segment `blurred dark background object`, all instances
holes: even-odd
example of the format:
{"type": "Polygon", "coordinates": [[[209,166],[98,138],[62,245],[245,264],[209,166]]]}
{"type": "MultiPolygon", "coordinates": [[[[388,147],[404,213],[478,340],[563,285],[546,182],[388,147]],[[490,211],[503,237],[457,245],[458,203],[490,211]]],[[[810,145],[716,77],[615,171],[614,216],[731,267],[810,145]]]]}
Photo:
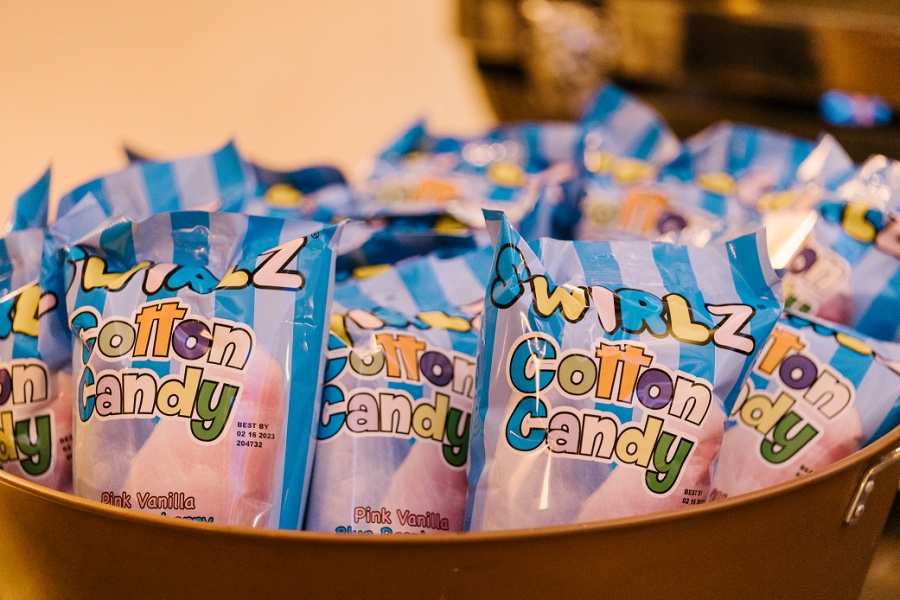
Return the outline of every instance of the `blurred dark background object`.
{"type": "Polygon", "coordinates": [[[500,121],[576,118],[589,93],[605,78],[619,85],[656,107],[678,136],[687,137],[720,119],[771,127],[813,140],[823,131],[833,134],[857,162],[876,152],[900,159],[900,118],[876,127],[850,127],[831,125],[819,116],[818,100],[831,89],[883,98],[896,114],[900,114],[900,1],[884,0],[459,0],[459,31],[472,48],[485,89],[500,121]]]}

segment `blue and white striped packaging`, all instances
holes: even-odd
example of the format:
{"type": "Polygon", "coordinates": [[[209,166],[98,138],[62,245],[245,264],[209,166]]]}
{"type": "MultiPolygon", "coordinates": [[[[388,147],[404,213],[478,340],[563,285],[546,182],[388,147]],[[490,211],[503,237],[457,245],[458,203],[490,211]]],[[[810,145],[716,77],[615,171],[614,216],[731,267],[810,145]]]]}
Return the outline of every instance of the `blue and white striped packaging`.
{"type": "Polygon", "coordinates": [[[900,223],[893,214],[873,207],[866,201],[845,201],[831,198],[819,203],[817,210],[818,218],[810,234],[788,262],[785,275],[786,306],[796,312],[813,315],[852,328],[865,336],[888,341],[900,341],[900,271],[900,223]]]}
{"type": "Polygon", "coordinates": [[[818,139],[814,148],[798,166],[792,186],[807,184],[812,184],[824,190],[835,190],[854,176],[858,167],[837,140],[830,134],[821,134],[818,139]]]}
{"type": "Polygon", "coordinates": [[[490,242],[486,232],[471,228],[447,215],[420,215],[391,217],[361,221],[349,221],[345,227],[336,265],[336,277],[339,282],[361,273],[367,273],[412,257],[435,253],[445,258],[489,246],[490,242]]]}
{"type": "Polygon", "coordinates": [[[280,171],[261,166],[255,163],[247,162],[247,166],[251,169],[259,183],[259,187],[255,196],[247,200],[241,210],[244,214],[310,220],[328,223],[360,214],[360,199],[341,171],[334,167],[323,165],[311,166],[288,171],[280,171]]]}
{"type": "Polygon", "coordinates": [[[799,138],[770,129],[727,122],[719,122],[702,131],[684,142],[684,152],[678,159],[667,166],[663,173],[684,180],[699,178],[722,178],[722,183],[718,187],[725,186],[724,190],[733,189],[737,182],[752,177],[764,179],[766,188],[785,189],[796,180],[796,174],[800,166],[816,146],[815,142],[799,138]]]}
{"type": "Polygon", "coordinates": [[[685,141],[682,155],[664,167],[660,174],[663,179],[673,178],[683,181],[695,180],[700,186],[715,192],[731,195],[747,207],[758,207],[765,211],[793,207],[807,208],[818,199],[824,190],[833,190],[853,176],[856,166],[833,136],[823,135],[815,142],[770,129],[727,122],[719,122],[685,141]]]}
{"type": "Polygon", "coordinates": [[[900,424],[900,344],[872,340],[844,327],[805,317],[787,311],[762,349],[728,420],[713,479],[713,498],[724,498],[772,486],[832,464],[877,439],[900,424]]]}
{"type": "Polygon", "coordinates": [[[186,210],[228,211],[237,212],[255,193],[257,185],[253,172],[242,162],[233,143],[229,143],[217,151],[168,161],[149,161],[135,162],[122,169],[81,185],[61,198],[57,210],[58,217],[66,214],[90,192],[109,215],[122,215],[130,219],[143,219],[157,213],[186,210]]]}
{"type": "Polygon", "coordinates": [[[427,533],[463,530],[470,420],[475,381],[475,352],[491,251],[487,248],[448,259],[429,256],[407,260],[380,274],[336,287],[317,447],[305,529],[341,533],[427,533]]]}
{"type": "MultiPolygon", "coordinates": [[[[578,175],[576,154],[580,131],[577,123],[550,121],[507,123],[494,129],[486,135],[484,139],[499,143],[514,141],[526,149],[523,164],[528,178],[532,178],[539,183],[539,192],[532,208],[528,209],[518,219],[516,226],[521,235],[528,240],[544,237],[560,237],[566,235],[565,223],[561,226],[559,222],[561,213],[576,200],[581,188],[581,183],[578,175]]],[[[469,217],[470,221],[482,225],[483,217],[479,211],[477,218],[473,215],[469,217]]]]}
{"type": "MultiPolygon", "coordinates": [[[[744,206],[755,208],[765,214],[768,228],[777,227],[793,217],[808,215],[823,196],[840,188],[853,178],[857,171],[857,166],[833,136],[829,134],[822,134],[812,149],[799,164],[795,164],[798,157],[787,151],[782,156],[783,164],[776,174],[769,167],[777,168],[778,162],[776,155],[769,166],[749,166],[743,178],[735,180],[730,173],[719,172],[697,173],[697,181],[709,188],[723,189],[744,206]]],[[[782,146],[790,147],[793,139],[783,134],[777,134],[763,130],[764,135],[780,141],[782,146]]],[[[744,137],[750,137],[759,132],[753,128],[743,128],[744,137]]],[[[807,144],[801,141],[799,148],[805,148],[807,144]]]]}
{"type": "Polygon", "coordinates": [[[735,201],[730,196],[705,189],[692,182],[683,182],[672,179],[657,181],[638,182],[628,185],[622,185],[611,180],[591,177],[585,183],[585,194],[580,203],[579,209],[581,216],[575,227],[574,240],[645,240],[671,242],[700,246],[735,237],[762,227],[762,219],[757,211],[750,209],[735,201]]]}
{"type": "Polygon", "coordinates": [[[853,172],[852,176],[836,189],[834,196],[843,200],[864,203],[870,206],[884,211],[895,212],[900,211],[900,161],[889,158],[883,155],[874,155],[869,158],[853,172]]]}
{"type": "Polygon", "coordinates": [[[527,245],[500,213],[485,213],[496,245],[487,291],[479,349],[470,457],[467,523],[470,530],[494,530],[602,520],[686,506],[707,500],[712,464],[719,449],[724,424],[755,357],[774,327],[782,308],[780,281],[769,265],[763,232],[701,248],[650,242],[567,242],[545,239],[527,245]]]}
{"type": "MultiPolygon", "coordinates": [[[[220,149],[209,153],[163,161],[148,160],[126,149],[131,163],[127,167],[80,185],[60,199],[53,229],[45,241],[41,279],[41,288],[59,298],[64,298],[63,265],[63,245],[86,234],[110,217],[139,221],[163,212],[197,210],[237,212],[245,208],[255,194],[257,182],[252,171],[241,159],[233,143],[229,143],[220,149]]],[[[65,302],[60,301],[55,310],[55,317],[47,319],[45,330],[40,338],[43,354],[55,365],[62,356],[68,364],[72,343],[66,320],[65,302]]]]}
{"type": "MultiPolygon", "coordinates": [[[[329,223],[363,215],[360,197],[338,169],[325,165],[313,166],[286,171],[272,169],[239,157],[232,144],[217,153],[209,155],[213,162],[223,165],[221,169],[236,172],[237,164],[243,164],[245,172],[251,174],[244,183],[248,189],[255,185],[255,189],[229,202],[224,210],[251,215],[329,223]]],[[[435,230],[444,227],[438,222],[453,220],[446,215],[391,217],[353,222],[351,227],[344,228],[337,266],[338,277],[346,278],[353,269],[395,262],[439,248],[467,250],[479,245],[465,226],[452,232],[435,230]]],[[[135,204],[116,200],[129,185],[107,182],[132,177],[137,173],[136,165],[142,165],[141,175],[148,190],[165,190],[170,188],[166,182],[172,170],[152,168],[155,163],[145,156],[126,147],[126,154],[134,165],[124,172],[107,176],[105,186],[115,191],[113,201],[101,204],[107,215],[114,213],[137,221],[157,212],[155,207],[168,205],[167,210],[194,210],[197,194],[178,194],[175,198],[176,206],[171,206],[172,199],[149,198],[148,202],[135,204]]],[[[204,156],[172,161],[173,168],[184,168],[181,163],[203,163],[204,156]]],[[[205,208],[216,209],[216,204],[212,203],[205,208]]]]}
{"type": "Polygon", "coordinates": [[[53,318],[57,297],[43,291],[39,283],[45,230],[38,228],[11,231],[0,242],[0,469],[56,490],[71,493],[72,479],[71,443],[72,439],[72,390],[70,373],[42,352],[38,342],[49,335],[48,320],[53,318]]]}
{"type": "Polygon", "coordinates": [[[612,84],[605,84],[599,88],[579,118],[580,132],[575,155],[583,161],[583,168],[592,173],[615,171],[620,178],[626,169],[630,172],[637,170],[644,171],[667,164],[677,158],[682,151],[681,142],[655,110],[644,102],[612,84]],[[618,159],[628,159],[618,164],[618,159]]]}
{"type": "MultiPolygon", "coordinates": [[[[88,191],[83,198],[66,213],[59,216],[47,230],[43,240],[43,251],[40,258],[39,283],[42,294],[48,297],[47,312],[42,315],[38,345],[41,356],[53,372],[62,371],[71,376],[72,337],[67,321],[65,294],[66,284],[64,274],[65,246],[71,242],[89,234],[103,223],[110,220],[110,216],[94,195],[88,191]]],[[[74,412],[74,403],[70,404],[74,412]]]]}
{"type": "MultiPolygon", "coordinates": [[[[74,405],[70,370],[71,344],[65,345],[68,336],[64,334],[64,309],[61,296],[48,289],[44,273],[46,253],[54,250],[47,228],[50,176],[49,168],[38,181],[16,199],[6,236],[0,240],[0,468],[50,488],[65,492],[72,492],[72,418],[74,405]]],[[[72,226],[64,217],[59,223],[60,227],[72,226]]]]}
{"type": "Polygon", "coordinates": [[[12,211],[5,228],[5,232],[18,231],[33,228],[44,228],[48,226],[49,195],[51,176],[51,171],[49,167],[41,177],[16,197],[13,203],[12,211]]]}
{"type": "MultiPolygon", "coordinates": [[[[378,154],[363,184],[363,193],[367,203],[365,216],[381,216],[439,214],[447,211],[450,205],[462,202],[479,202],[489,200],[494,187],[485,176],[485,168],[495,159],[489,147],[471,146],[480,152],[474,152],[475,163],[465,160],[462,152],[468,140],[458,137],[438,137],[427,131],[425,120],[418,120],[401,133],[378,154]]],[[[516,161],[521,158],[522,149],[516,146],[503,149],[504,157],[509,152],[516,161]]],[[[499,190],[498,195],[512,196],[512,191],[499,190]]],[[[521,175],[521,167],[515,171],[521,175]]]]}
{"type": "MultiPolygon", "coordinates": [[[[318,221],[328,223],[356,215],[358,211],[358,197],[339,168],[328,165],[316,165],[289,170],[274,169],[252,161],[241,158],[246,170],[253,176],[247,183],[249,188],[255,180],[257,189],[247,195],[246,201],[240,207],[240,212],[253,215],[318,221]]],[[[126,145],[124,151],[130,163],[153,162],[149,156],[126,145]]],[[[231,148],[224,149],[229,153],[236,152],[230,143],[231,148]]]]}
{"type": "MultiPolygon", "coordinates": [[[[569,155],[562,147],[573,138],[565,127],[548,129],[545,137],[539,125],[509,126],[495,129],[483,135],[468,138],[456,137],[437,137],[427,131],[424,121],[417,121],[400,135],[378,155],[366,179],[362,193],[364,197],[363,216],[428,215],[448,213],[468,225],[483,228],[482,208],[493,208],[506,211],[517,223],[533,212],[538,203],[548,199],[547,183],[542,175],[552,157],[569,155]]],[[[549,221],[531,224],[536,228],[549,228],[549,221]]]]}
{"type": "Polygon", "coordinates": [[[116,221],[66,248],[66,300],[69,322],[76,343],[72,357],[76,404],[74,455],[75,494],[92,500],[157,514],[226,524],[297,529],[303,513],[314,449],[313,429],[317,420],[333,282],[334,252],[341,225],[315,230],[307,223],[224,213],[180,212],[159,214],[141,222],[116,221]]]}
{"type": "Polygon", "coordinates": [[[75,211],[59,219],[49,231],[46,227],[49,171],[19,199],[11,223],[13,230],[0,240],[0,468],[50,488],[65,492],[72,492],[72,426],[74,406],[71,373],[71,342],[65,322],[65,310],[55,236],[58,231],[88,233],[105,215],[92,213],[83,218],[75,211]]]}
{"type": "MultiPolygon", "coordinates": [[[[667,197],[673,195],[657,190],[648,191],[641,188],[656,182],[660,167],[679,157],[682,144],[656,111],[640,100],[614,85],[608,84],[600,87],[580,118],[576,152],[582,189],[566,198],[565,203],[556,209],[555,220],[559,224],[554,232],[556,237],[563,239],[652,239],[671,232],[673,223],[684,229],[683,218],[691,204],[691,197],[678,191],[673,197],[683,208],[678,211],[667,197]]],[[[699,208],[693,221],[695,226],[701,221],[708,227],[716,218],[699,208]]]]}

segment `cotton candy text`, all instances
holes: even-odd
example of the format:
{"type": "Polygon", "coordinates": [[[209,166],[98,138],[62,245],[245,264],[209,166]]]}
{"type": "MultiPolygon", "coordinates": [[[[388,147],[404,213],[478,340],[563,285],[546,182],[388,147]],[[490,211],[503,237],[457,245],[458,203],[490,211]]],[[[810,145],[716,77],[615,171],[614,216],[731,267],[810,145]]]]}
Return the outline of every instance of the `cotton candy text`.
{"type": "Polygon", "coordinates": [[[501,310],[510,307],[529,290],[536,316],[546,319],[558,315],[568,322],[577,323],[586,318],[593,305],[593,314],[606,334],[611,335],[621,332],[632,334],[649,333],[657,338],[670,337],[681,343],[703,346],[709,344],[746,355],[753,355],[756,345],[755,338],[747,332],[756,309],[745,304],[695,305],[682,295],[671,293],[660,298],[644,290],[628,288],[611,289],[601,286],[555,286],[549,278],[543,275],[532,275],[520,251],[516,246],[509,244],[500,249],[495,264],[494,276],[490,286],[490,301],[501,310]]]}
{"type": "Polygon", "coordinates": [[[453,467],[463,467],[467,462],[471,412],[460,407],[460,399],[472,399],[474,392],[475,362],[472,357],[431,347],[427,342],[408,334],[381,332],[373,336],[374,345],[366,352],[357,347],[345,347],[329,351],[318,436],[319,440],[327,440],[342,431],[352,435],[385,435],[441,443],[444,460],[453,467]],[[408,384],[402,387],[389,387],[388,382],[408,384]]]}
{"type": "Polygon", "coordinates": [[[14,360],[0,365],[0,465],[14,461],[18,461],[23,471],[32,476],[38,476],[47,472],[52,463],[53,435],[53,418],[50,408],[48,384],[48,368],[43,362],[35,360],[14,360]],[[14,412],[29,412],[32,416],[15,420],[14,412]],[[32,407],[43,403],[47,405],[45,410],[36,414],[32,407]]]}
{"type": "Polygon", "coordinates": [[[83,366],[78,384],[76,413],[83,423],[92,418],[111,419],[124,417],[151,418],[160,417],[189,420],[193,437],[200,442],[212,442],[219,438],[240,395],[247,365],[254,346],[254,333],[247,325],[220,319],[208,319],[192,314],[188,306],[176,300],[141,304],[130,318],[102,318],[93,307],[82,308],[70,317],[71,329],[81,342],[81,353],[75,352],[83,366]],[[152,366],[153,362],[179,365],[178,371],[161,377],[152,366]],[[133,365],[123,368],[103,369],[93,365],[105,362],[133,365]],[[134,361],[148,361],[146,367],[133,367],[134,361]]]}
{"type": "Polygon", "coordinates": [[[820,416],[818,421],[827,422],[837,417],[853,403],[856,390],[839,373],[817,362],[805,351],[808,345],[796,330],[776,326],[754,367],[754,373],[778,382],[774,391],[755,391],[749,383],[744,386],[733,413],[743,425],[756,429],[762,437],[759,454],[769,463],[780,464],[790,460],[818,436],[821,428],[803,416],[813,411],[820,416]]]}
{"type": "Polygon", "coordinates": [[[698,428],[706,417],[713,399],[712,385],[707,381],[681,372],[674,373],[654,363],[655,357],[646,347],[633,343],[601,343],[590,352],[579,350],[561,351],[554,339],[539,333],[529,333],[516,340],[507,362],[507,376],[516,401],[506,421],[505,438],[509,447],[522,452],[532,452],[544,447],[554,454],[583,459],[634,465],[647,471],[645,480],[648,490],[664,495],[675,485],[696,441],[667,430],[667,420],[680,419],[698,428]],[[593,408],[598,402],[627,407],[639,403],[646,414],[640,423],[624,423],[615,412],[593,408]],[[592,408],[552,407],[548,400],[558,395],[571,400],[590,400],[592,408]]]}

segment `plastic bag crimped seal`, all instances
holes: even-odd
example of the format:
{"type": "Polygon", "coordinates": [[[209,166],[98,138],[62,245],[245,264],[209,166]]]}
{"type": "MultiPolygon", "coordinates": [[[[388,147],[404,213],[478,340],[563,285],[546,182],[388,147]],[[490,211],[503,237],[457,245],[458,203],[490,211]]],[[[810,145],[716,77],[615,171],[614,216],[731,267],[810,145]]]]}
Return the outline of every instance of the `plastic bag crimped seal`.
{"type": "Polygon", "coordinates": [[[900,345],[868,339],[849,329],[786,311],[760,353],[729,418],[715,470],[712,497],[728,497],[774,485],[834,463],[877,439],[900,424],[900,345]]]}
{"type": "Polygon", "coordinates": [[[303,222],[221,213],[181,212],[159,214],[139,223],[119,222],[96,232],[67,248],[66,271],[69,323],[76,343],[72,359],[76,402],[74,457],[75,494],[100,502],[168,516],[234,525],[296,529],[304,507],[313,452],[313,429],[317,418],[334,266],[333,261],[340,225],[318,230],[303,222]]]}
{"type": "Polygon", "coordinates": [[[470,423],[475,381],[475,355],[486,279],[492,252],[487,248],[451,258],[425,257],[407,260],[380,274],[336,287],[318,440],[305,529],[341,533],[428,533],[463,530],[470,423]]]}
{"type": "Polygon", "coordinates": [[[39,179],[18,195],[14,201],[11,214],[5,228],[6,232],[23,230],[33,228],[46,228],[48,224],[49,200],[49,193],[52,169],[48,168],[39,179]]]}
{"type": "Polygon", "coordinates": [[[762,232],[701,248],[649,242],[566,242],[545,239],[526,245],[499,213],[485,213],[495,239],[495,255],[486,293],[471,441],[467,519],[471,530],[490,530],[592,521],[628,516],[704,502],[709,491],[712,464],[720,447],[724,423],[740,391],[740,384],[782,312],[780,281],[769,265],[762,232]]]}
{"type": "Polygon", "coordinates": [[[59,202],[56,216],[61,217],[69,212],[89,194],[94,196],[107,215],[123,215],[130,219],[143,219],[162,212],[196,210],[238,212],[256,192],[257,183],[253,172],[243,163],[233,143],[229,143],[216,151],[167,161],[149,161],[134,162],[122,169],[85,183],[64,195],[59,202]]]}

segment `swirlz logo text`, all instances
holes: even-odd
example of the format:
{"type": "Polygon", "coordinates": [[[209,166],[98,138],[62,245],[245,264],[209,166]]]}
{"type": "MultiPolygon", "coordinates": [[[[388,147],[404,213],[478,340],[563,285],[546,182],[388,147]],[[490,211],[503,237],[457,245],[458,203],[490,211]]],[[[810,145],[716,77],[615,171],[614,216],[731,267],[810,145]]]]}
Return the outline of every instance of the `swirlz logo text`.
{"type": "Polygon", "coordinates": [[[494,274],[490,287],[490,301],[499,309],[508,309],[529,292],[535,314],[540,318],[548,319],[557,315],[569,323],[580,323],[588,314],[592,303],[598,323],[606,334],[613,335],[617,333],[640,334],[647,332],[657,338],[671,337],[681,343],[703,346],[708,344],[749,356],[755,352],[756,339],[746,331],[755,313],[755,308],[744,304],[694,305],[683,295],[671,293],[661,298],[645,290],[626,288],[612,290],[602,286],[554,286],[548,277],[531,273],[520,250],[508,243],[500,249],[495,263],[494,274]]]}
{"type": "Polygon", "coordinates": [[[83,365],[77,389],[77,416],[83,423],[93,418],[112,419],[125,417],[150,419],[158,417],[189,420],[191,434],[200,442],[213,442],[222,434],[247,376],[244,372],[250,359],[254,344],[253,331],[245,325],[221,319],[208,319],[192,314],[189,307],[176,300],[146,303],[138,307],[129,319],[114,317],[103,319],[93,307],[79,309],[70,318],[71,329],[82,344],[80,360],[83,365]],[[168,371],[168,364],[181,365],[178,372],[161,377],[153,367],[155,363],[168,371]],[[133,366],[139,361],[146,361],[147,367],[133,366]]]}
{"type": "Polygon", "coordinates": [[[508,357],[507,374],[514,406],[506,421],[505,438],[509,447],[522,452],[532,452],[544,447],[554,454],[575,458],[632,465],[646,470],[645,484],[652,493],[665,494],[673,488],[697,441],[667,430],[667,422],[677,418],[698,429],[706,417],[713,399],[712,385],[707,381],[681,372],[673,373],[661,365],[654,364],[654,355],[641,345],[629,342],[601,343],[590,350],[561,350],[554,339],[539,333],[529,333],[517,339],[508,357]],[[589,401],[591,406],[599,402],[630,408],[639,402],[646,416],[640,424],[623,422],[616,411],[550,405],[550,399],[589,401]]]}

